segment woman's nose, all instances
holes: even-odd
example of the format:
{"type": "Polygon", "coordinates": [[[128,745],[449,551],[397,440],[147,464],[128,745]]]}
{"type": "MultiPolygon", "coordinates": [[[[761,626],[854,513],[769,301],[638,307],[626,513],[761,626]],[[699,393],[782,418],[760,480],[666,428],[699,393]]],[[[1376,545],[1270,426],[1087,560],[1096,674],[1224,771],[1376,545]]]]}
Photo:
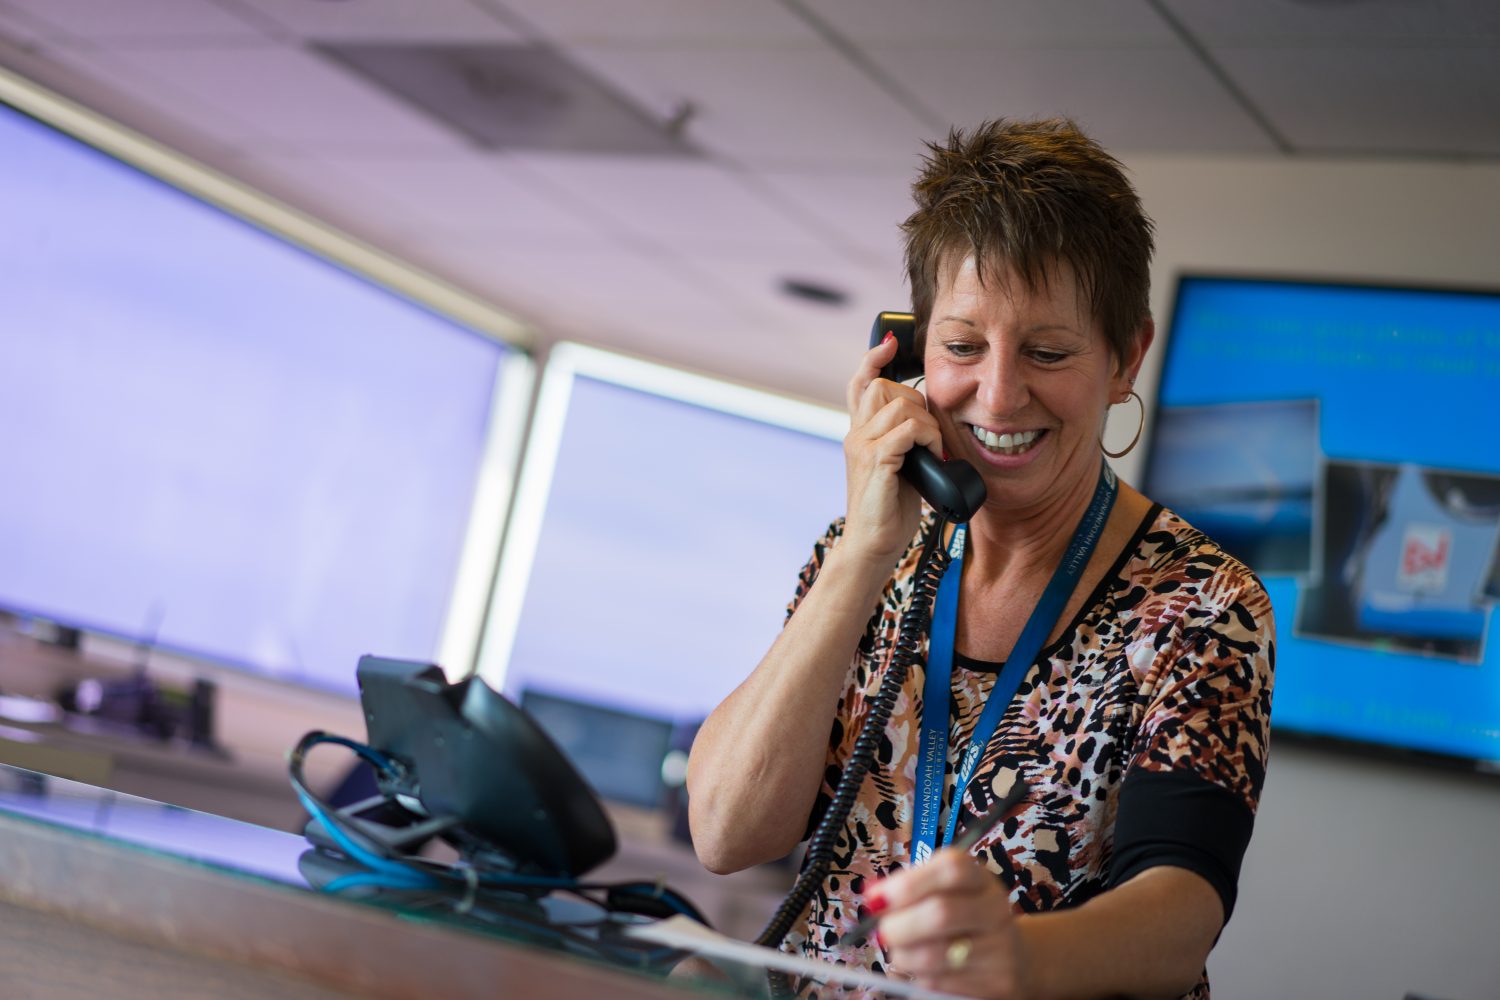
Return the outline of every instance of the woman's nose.
{"type": "Polygon", "coordinates": [[[1029,401],[1029,392],[1020,363],[1014,358],[995,357],[988,362],[981,373],[978,396],[980,404],[997,417],[1009,416],[1021,410],[1029,401]]]}

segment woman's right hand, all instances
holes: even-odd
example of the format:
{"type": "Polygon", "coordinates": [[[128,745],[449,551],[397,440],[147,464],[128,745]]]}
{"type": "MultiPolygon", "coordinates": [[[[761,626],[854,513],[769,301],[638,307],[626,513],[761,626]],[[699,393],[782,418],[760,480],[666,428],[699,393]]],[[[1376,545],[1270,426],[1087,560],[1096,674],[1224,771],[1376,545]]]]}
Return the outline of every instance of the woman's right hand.
{"type": "Polygon", "coordinates": [[[916,490],[898,474],[911,447],[925,447],[941,457],[942,443],[938,424],[926,406],[926,398],[914,388],[878,377],[881,370],[897,353],[897,341],[889,335],[882,343],[867,351],[847,387],[847,401],[852,424],[844,442],[847,483],[847,515],[840,548],[849,547],[886,567],[895,563],[917,529],[921,502],[916,490]]]}

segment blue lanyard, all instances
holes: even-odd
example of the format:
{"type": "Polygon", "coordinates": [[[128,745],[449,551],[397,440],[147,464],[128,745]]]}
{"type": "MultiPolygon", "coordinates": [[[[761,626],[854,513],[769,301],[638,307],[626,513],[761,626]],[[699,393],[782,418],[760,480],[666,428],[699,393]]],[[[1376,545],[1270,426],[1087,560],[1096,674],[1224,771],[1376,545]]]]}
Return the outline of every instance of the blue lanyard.
{"type": "Polygon", "coordinates": [[[955,793],[941,842],[938,838],[949,730],[949,707],[959,595],[967,525],[958,525],[948,546],[951,560],[936,593],[924,691],[921,738],[917,763],[912,861],[920,865],[942,843],[951,843],[967,786],[989,742],[1082,575],[1110,513],[1117,494],[1117,479],[1107,463],[1103,463],[1093,499],[1076,529],[1066,553],[1019,636],[992,689],[957,771],[955,793]]]}

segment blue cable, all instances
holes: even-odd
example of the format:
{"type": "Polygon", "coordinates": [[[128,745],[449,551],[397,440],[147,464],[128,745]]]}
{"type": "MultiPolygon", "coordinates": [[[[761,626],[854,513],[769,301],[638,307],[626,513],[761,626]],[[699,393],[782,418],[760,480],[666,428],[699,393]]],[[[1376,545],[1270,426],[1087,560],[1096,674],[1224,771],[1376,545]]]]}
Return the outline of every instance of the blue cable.
{"type": "Polygon", "coordinates": [[[323,826],[341,850],[352,859],[374,871],[383,873],[408,887],[421,888],[436,886],[438,882],[432,877],[417,871],[402,863],[381,857],[359,845],[331,819],[322,806],[307,793],[299,789],[297,794],[303,805],[323,826]]]}
{"type": "Polygon", "coordinates": [[[392,889],[409,890],[423,887],[411,885],[401,881],[392,880],[388,876],[367,872],[358,872],[339,876],[321,887],[323,892],[336,893],[347,889],[367,886],[382,889],[392,889]]]}
{"type": "Polygon", "coordinates": [[[301,776],[302,760],[311,748],[321,743],[335,743],[347,747],[386,773],[394,771],[395,767],[391,759],[373,749],[346,738],[315,731],[304,736],[291,755],[290,768],[293,787],[304,808],[320,823],[341,850],[352,859],[374,871],[382,873],[410,888],[430,888],[439,884],[436,878],[418,871],[406,864],[381,856],[356,842],[329,813],[324,805],[307,790],[301,776]]]}

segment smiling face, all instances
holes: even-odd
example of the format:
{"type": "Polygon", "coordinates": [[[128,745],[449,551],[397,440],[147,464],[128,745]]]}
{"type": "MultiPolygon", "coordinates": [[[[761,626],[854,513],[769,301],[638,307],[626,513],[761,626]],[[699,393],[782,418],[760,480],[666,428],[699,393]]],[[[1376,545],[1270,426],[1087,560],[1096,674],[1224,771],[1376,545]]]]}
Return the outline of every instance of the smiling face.
{"type": "Polygon", "coordinates": [[[1143,342],[1118,364],[1069,267],[1054,268],[1045,286],[1031,289],[1013,274],[986,273],[983,282],[972,256],[947,261],[939,269],[936,293],[926,335],[924,388],[950,456],[971,462],[987,483],[987,509],[1024,511],[1070,501],[1081,490],[1092,492],[1101,459],[1100,435],[1109,405],[1126,397],[1144,351],[1143,342]]]}

